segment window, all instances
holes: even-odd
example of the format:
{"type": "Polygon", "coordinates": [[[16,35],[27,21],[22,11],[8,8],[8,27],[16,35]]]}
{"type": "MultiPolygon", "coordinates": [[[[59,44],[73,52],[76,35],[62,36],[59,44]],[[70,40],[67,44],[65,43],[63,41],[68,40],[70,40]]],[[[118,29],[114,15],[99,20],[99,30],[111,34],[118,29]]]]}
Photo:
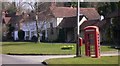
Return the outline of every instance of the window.
{"type": "Polygon", "coordinates": [[[29,31],[26,31],[26,36],[29,36],[29,31]]]}
{"type": "Polygon", "coordinates": [[[31,36],[34,36],[34,31],[32,31],[31,34],[31,36]]]}
{"type": "Polygon", "coordinates": [[[26,38],[25,36],[26,40],[29,40],[30,33],[29,32],[31,31],[26,31],[26,38]]]}

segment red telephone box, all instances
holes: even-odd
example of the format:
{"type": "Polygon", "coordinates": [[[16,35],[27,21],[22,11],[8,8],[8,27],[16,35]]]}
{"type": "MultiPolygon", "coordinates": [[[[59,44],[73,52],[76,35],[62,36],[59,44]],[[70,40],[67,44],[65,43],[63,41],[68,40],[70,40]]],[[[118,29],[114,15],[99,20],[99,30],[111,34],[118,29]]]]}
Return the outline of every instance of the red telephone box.
{"type": "Polygon", "coordinates": [[[96,58],[100,58],[100,42],[99,38],[100,40],[99,29],[97,26],[88,26],[84,28],[84,32],[85,46],[85,55],[87,56],[91,56],[96,58]]]}

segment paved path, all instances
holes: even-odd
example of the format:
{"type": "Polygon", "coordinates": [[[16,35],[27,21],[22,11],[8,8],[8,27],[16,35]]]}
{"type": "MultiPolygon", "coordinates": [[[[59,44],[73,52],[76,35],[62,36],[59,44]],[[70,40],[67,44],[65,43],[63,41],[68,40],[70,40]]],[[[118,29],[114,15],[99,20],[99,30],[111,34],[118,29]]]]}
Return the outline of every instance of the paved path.
{"type": "MultiPolygon", "coordinates": [[[[2,64],[41,64],[42,61],[52,58],[67,58],[76,56],[74,55],[54,55],[42,56],[38,55],[36,56],[32,56],[28,55],[30,56],[26,56],[12,55],[1,55],[2,57],[2,64]]],[[[101,56],[115,56],[120,55],[120,51],[119,53],[117,52],[104,52],[106,53],[101,53],[101,56]]]]}
{"type": "Polygon", "coordinates": [[[66,55],[68,56],[64,55],[59,55],[51,56],[53,55],[47,56],[25,56],[11,55],[2,55],[2,63],[5,64],[41,64],[41,62],[47,59],[54,58],[64,58],[73,57],[75,55],[66,55]]]}
{"type": "Polygon", "coordinates": [[[102,56],[116,56],[120,55],[120,52],[118,51],[110,51],[106,52],[102,52],[101,55],[102,56]]]}

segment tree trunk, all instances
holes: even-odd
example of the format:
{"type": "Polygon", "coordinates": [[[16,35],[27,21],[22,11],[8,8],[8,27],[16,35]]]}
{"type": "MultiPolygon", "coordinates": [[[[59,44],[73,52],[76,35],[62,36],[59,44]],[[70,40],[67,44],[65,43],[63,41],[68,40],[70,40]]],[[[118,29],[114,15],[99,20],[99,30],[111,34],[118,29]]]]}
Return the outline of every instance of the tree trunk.
{"type": "Polygon", "coordinates": [[[39,43],[40,41],[40,33],[38,27],[38,14],[36,14],[36,29],[38,40],[39,43]]]}
{"type": "Polygon", "coordinates": [[[40,42],[40,34],[38,37],[38,42],[40,42]]]}

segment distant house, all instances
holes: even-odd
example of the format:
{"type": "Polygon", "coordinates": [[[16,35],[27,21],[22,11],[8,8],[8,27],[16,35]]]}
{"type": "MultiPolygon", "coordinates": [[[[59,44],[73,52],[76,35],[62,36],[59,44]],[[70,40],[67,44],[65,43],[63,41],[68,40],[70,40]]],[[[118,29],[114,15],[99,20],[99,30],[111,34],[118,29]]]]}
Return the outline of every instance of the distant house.
{"type": "MultiPolygon", "coordinates": [[[[40,35],[41,35],[41,40],[46,41],[52,41],[67,42],[75,42],[76,40],[76,31],[77,19],[76,15],[77,15],[76,11],[77,12],[76,8],[66,7],[56,7],[55,4],[52,4],[49,11],[50,15],[49,16],[45,14],[44,13],[39,15],[39,19],[38,24],[39,29],[41,29],[42,25],[43,26],[42,31],[40,35]],[[45,20],[46,16],[48,16],[47,19],[49,20],[45,20]],[[44,26],[43,25],[43,23],[45,23],[44,26]]],[[[37,34],[36,29],[35,13],[32,13],[28,15],[26,14],[26,18],[21,24],[23,25],[19,28],[25,31],[25,40],[27,39],[31,40],[31,38],[32,36],[37,34]],[[28,16],[30,17],[27,18],[27,16],[28,16]]],[[[88,21],[92,21],[101,19],[100,18],[100,15],[98,13],[95,8],[80,8],[80,13],[84,15],[88,21]]],[[[15,34],[17,37],[17,30],[15,34]]],[[[81,19],[84,16],[80,16],[81,19]]]]}
{"type": "MultiPolygon", "coordinates": [[[[49,41],[66,42],[74,42],[76,41],[77,25],[77,10],[76,8],[68,7],[56,7],[56,5],[55,4],[51,4],[50,8],[47,13],[47,14],[46,16],[46,12],[41,14],[38,14],[38,19],[39,17],[38,24],[38,28],[41,29],[41,34],[40,34],[42,42],[43,41],[49,41]],[[49,16],[48,14],[49,12],[49,16]]],[[[25,35],[24,39],[27,40],[31,40],[32,36],[36,36],[37,34],[36,30],[36,26],[35,13],[34,12],[32,13],[25,13],[15,17],[16,18],[12,18],[10,22],[11,22],[15,25],[16,29],[14,32],[14,40],[18,40],[18,30],[21,29],[25,31],[25,35]],[[17,21],[18,22],[13,22],[13,21],[17,21]],[[17,25],[21,24],[20,25],[20,26],[17,25]],[[13,20],[16,19],[18,20],[13,20]]],[[[86,21],[82,24],[80,28],[81,28],[80,32],[81,32],[80,36],[84,37],[83,34],[84,32],[82,31],[84,27],[88,26],[89,25],[94,25],[99,26],[102,31],[102,28],[105,23],[104,21],[102,22],[99,21],[100,17],[100,16],[95,8],[80,8],[80,20],[84,17],[88,20],[86,21]]]]}
{"type": "MultiPolygon", "coordinates": [[[[20,28],[21,30],[25,31],[25,40],[32,40],[30,39],[34,36],[37,36],[36,23],[36,17],[35,19],[36,14],[33,12],[28,14],[26,13],[24,14],[24,18],[22,19],[20,25],[21,25],[20,28]]],[[[42,32],[41,31],[48,29],[45,27],[50,25],[48,25],[49,23],[48,22],[49,20],[49,22],[52,21],[51,17],[53,17],[49,15],[49,18],[48,16],[46,17],[50,19],[48,20],[46,21],[45,17],[46,18],[44,13],[39,15],[38,16],[39,20],[38,18],[38,22],[37,25],[38,23],[38,28],[40,32],[41,41],[42,39],[42,32]]],[[[16,33],[17,35],[17,30],[16,33]]]]}
{"type": "MultiPolygon", "coordinates": [[[[42,29],[42,31],[40,35],[41,35],[41,40],[44,41],[50,41],[65,42],[74,42],[76,41],[76,37],[77,23],[77,15],[76,17],[77,13],[75,12],[77,12],[76,8],[66,7],[56,7],[52,5],[50,8],[50,11],[49,11],[51,15],[50,14],[48,18],[47,16],[48,20],[46,21],[45,19],[46,15],[44,15],[44,13],[41,15],[39,15],[39,18],[41,18],[39,21],[38,25],[40,26],[38,26],[41,30],[41,26],[44,24],[42,23],[45,23],[42,29]],[[43,22],[44,21],[46,22],[43,22]]],[[[81,20],[84,15],[85,17],[87,19],[89,20],[86,22],[90,22],[90,23],[94,21],[96,24],[97,22],[95,21],[99,21],[100,17],[100,16],[95,8],[80,8],[80,13],[83,14],[81,17],[80,15],[80,18],[81,20]]],[[[33,35],[36,35],[36,24],[35,26],[36,21],[35,20],[31,20],[30,17],[27,21],[23,22],[21,29],[25,31],[25,37],[29,36],[29,41],[33,35]]],[[[82,33],[81,35],[83,35],[82,33]]]]}
{"type": "MultiPolygon", "coordinates": [[[[9,14],[5,11],[2,11],[2,31],[3,41],[5,36],[5,40],[8,36],[7,37],[8,32],[8,28],[9,30],[8,25],[10,25],[16,29],[14,30],[18,30],[18,26],[17,25],[22,17],[20,17],[22,16],[15,13],[9,14]]],[[[9,36],[14,37],[14,33],[10,33],[12,34],[9,36]]]]}
{"type": "Polygon", "coordinates": [[[12,17],[5,17],[7,18],[3,18],[2,21],[2,40],[6,40],[7,32],[7,26],[6,25],[11,18],[12,17]]]}
{"type": "MultiPolygon", "coordinates": [[[[67,42],[75,42],[76,40],[77,25],[77,15],[76,17],[77,13],[76,8],[66,7],[54,7],[56,8],[52,9],[52,13],[54,16],[55,21],[51,22],[50,28],[49,26],[47,30],[48,36],[48,41],[52,41],[67,42]],[[54,26],[51,25],[54,24],[54,26]]],[[[79,17],[81,18],[79,19],[82,19],[83,16],[87,18],[85,19],[88,19],[86,23],[88,22],[92,23],[93,22],[97,23],[98,20],[99,22],[100,16],[95,8],[80,8],[80,14],[84,15],[79,17]]],[[[81,35],[83,36],[83,31],[81,35]]]]}

